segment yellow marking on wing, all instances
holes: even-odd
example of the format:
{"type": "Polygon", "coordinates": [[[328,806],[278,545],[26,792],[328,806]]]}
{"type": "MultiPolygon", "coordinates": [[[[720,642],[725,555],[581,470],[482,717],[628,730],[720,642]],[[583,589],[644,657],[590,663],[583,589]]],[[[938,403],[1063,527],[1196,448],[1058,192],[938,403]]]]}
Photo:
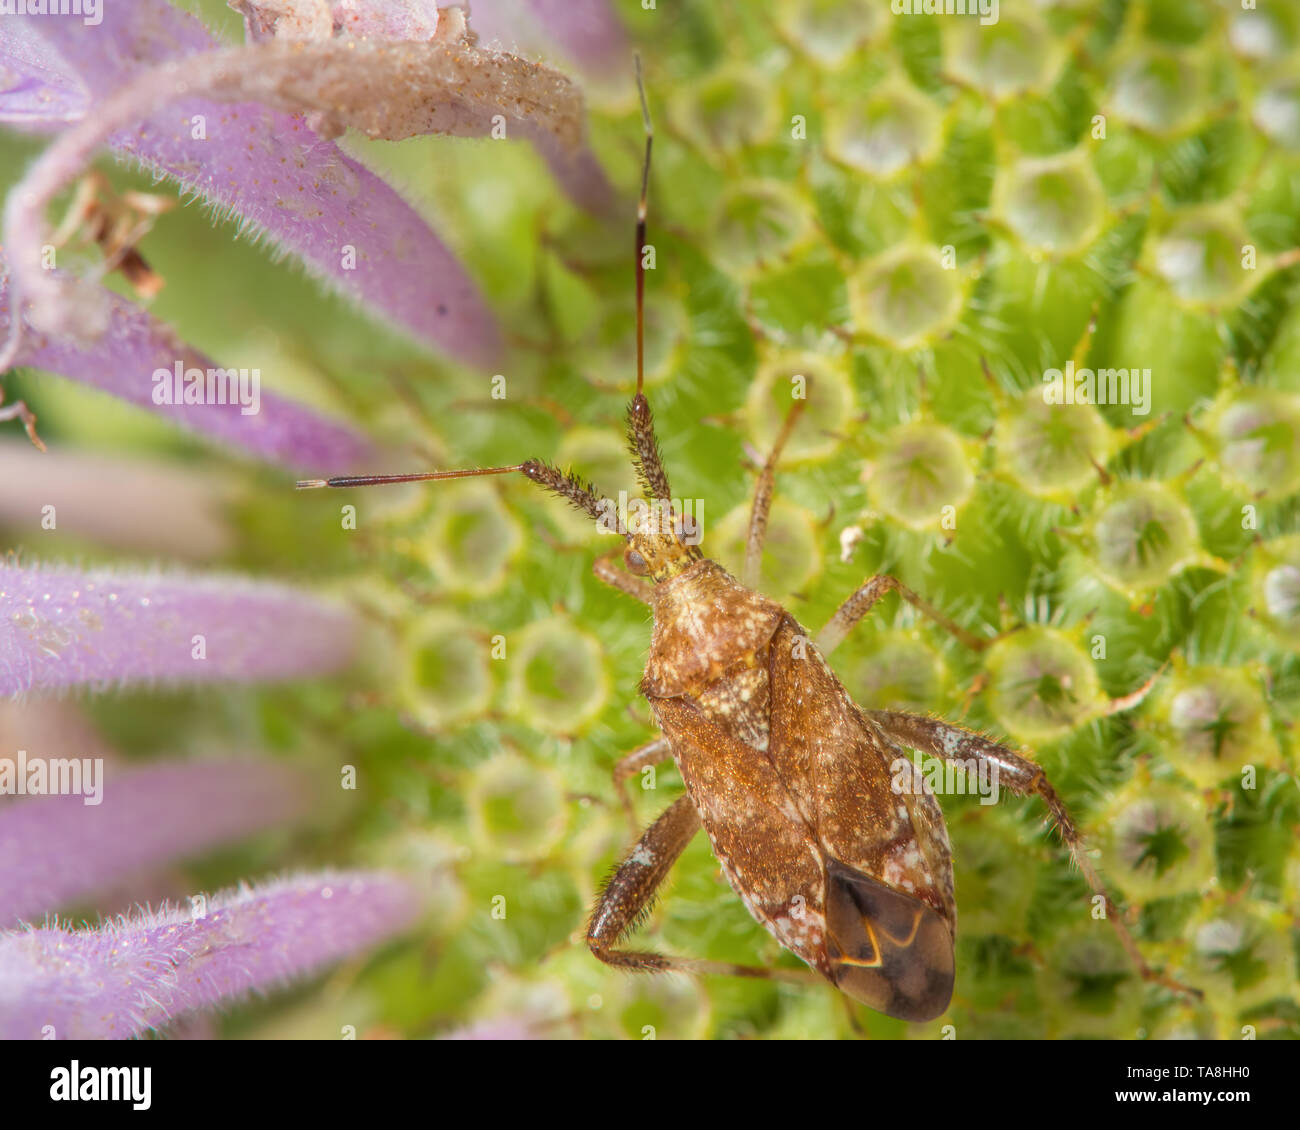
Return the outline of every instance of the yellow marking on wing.
{"type": "MultiPolygon", "coordinates": [[[[883,956],[874,925],[871,920],[863,918],[863,924],[870,939],[875,957],[870,961],[844,956],[839,959],[839,964],[867,968],[876,968],[883,965],[883,956]]],[[[910,933],[904,940],[887,934],[885,936],[895,948],[903,949],[911,946],[915,941],[923,916],[924,911],[918,910],[914,913],[914,918],[910,933]]]]}

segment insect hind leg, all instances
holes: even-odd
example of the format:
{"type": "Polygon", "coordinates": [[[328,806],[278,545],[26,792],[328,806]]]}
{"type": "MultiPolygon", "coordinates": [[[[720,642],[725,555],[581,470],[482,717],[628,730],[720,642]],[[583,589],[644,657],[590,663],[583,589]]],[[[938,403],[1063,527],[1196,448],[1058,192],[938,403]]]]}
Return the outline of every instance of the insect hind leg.
{"type": "Polygon", "coordinates": [[[1087,854],[1082,836],[1067,809],[1040,766],[1001,744],[974,732],[933,717],[897,711],[875,710],[867,713],[896,742],[943,760],[971,762],[992,767],[999,784],[1020,795],[1035,795],[1045,804],[1061,834],[1073,861],[1096,896],[1103,900],[1107,918],[1116,931],[1122,945],[1144,980],[1160,984],[1180,994],[1201,998],[1203,993],[1149,966],[1087,854]]]}
{"type": "Polygon", "coordinates": [[[680,972],[695,975],[715,974],[816,984],[825,983],[821,977],[811,971],[773,969],[677,957],[654,952],[616,949],[618,942],[643,921],[670,868],[702,825],[690,796],[685,794],[670,806],[642,836],[606,886],[591,916],[586,942],[596,958],[607,964],[634,972],[680,972]]]}

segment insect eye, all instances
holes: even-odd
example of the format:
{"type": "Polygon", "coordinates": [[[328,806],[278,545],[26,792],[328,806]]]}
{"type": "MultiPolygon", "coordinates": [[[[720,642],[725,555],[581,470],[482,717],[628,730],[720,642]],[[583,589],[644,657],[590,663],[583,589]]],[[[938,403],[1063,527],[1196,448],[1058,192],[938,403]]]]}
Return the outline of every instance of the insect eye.
{"type": "Polygon", "coordinates": [[[649,567],[645,559],[636,549],[629,547],[624,553],[625,563],[629,572],[641,576],[648,574],[649,567]]]}

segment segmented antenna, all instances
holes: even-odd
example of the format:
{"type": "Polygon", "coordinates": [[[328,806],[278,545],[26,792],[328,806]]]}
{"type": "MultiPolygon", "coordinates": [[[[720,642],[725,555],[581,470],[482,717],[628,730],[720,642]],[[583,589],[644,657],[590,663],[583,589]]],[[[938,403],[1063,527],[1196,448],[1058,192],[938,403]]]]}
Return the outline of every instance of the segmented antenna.
{"type": "Polygon", "coordinates": [[[539,460],[533,459],[520,464],[498,467],[376,475],[342,476],[325,479],[300,480],[296,484],[296,489],[347,488],[506,474],[518,472],[547,490],[563,498],[577,509],[598,520],[607,516],[613,504],[595,491],[593,487],[572,473],[566,473],[539,460]]]}
{"type": "Polygon", "coordinates": [[[645,133],[645,144],[641,188],[637,214],[635,260],[636,296],[636,345],[637,367],[637,395],[642,394],[644,382],[644,251],[647,233],[647,215],[648,185],[653,143],[653,130],[643,78],[641,60],[638,53],[635,57],[636,76],[645,133]]]}
{"type": "Polygon", "coordinates": [[[648,184],[653,144],[653,130],[643,78],[640,56],[636,55],[636,74],[645,131],[645,149],[641,188],[637,214],[635,255],[637,390],[628,410],[628,428],[629,444],[643,488],[650,498],[665,501],[671,501],[671,490],[654,429],[652,413],[644,392],[644,295],[645,283],[644,250],[646,245],[648,184]]]}

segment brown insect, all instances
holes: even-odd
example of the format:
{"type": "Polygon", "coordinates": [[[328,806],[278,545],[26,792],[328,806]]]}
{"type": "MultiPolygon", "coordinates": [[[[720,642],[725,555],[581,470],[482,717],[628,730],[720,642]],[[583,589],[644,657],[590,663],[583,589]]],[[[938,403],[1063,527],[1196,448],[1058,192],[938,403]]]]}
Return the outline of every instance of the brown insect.
{"type": "MultiPolygon", "coordinates": [[[[848,598],[813,641],[786,609],[754,590],[771,507],[777,461],[803,405],[797,400],[758,477],[751,513],[743,584],[701,553],[691,517],[676,513],[643,386],[643,255],[652,130],[643,88],[646,144],[636,235],[637,391],[627,412],[632,457],[649,503],[646,519],[625,529],[624,572],[603,556],[594,565],[595,576],[653,609],[653,634],[641,690],[663,735],[627,754],[614,766],[615,785],[631,818],[626,781],[645,767],[673,758],[688,789],[641,835],[598,899],[587,932],[587,944],[600,961],[632,970],[713,973],[807,981],[811,974],[710,962],[620,948],[689,841],[703,825],[725,875],[756,920],[819,975],[870,1008],[907,1021],[927,1021],[946,1011],[953,991],[956,912],[949,842],[941,809],[923,786],[893,791],[906,749],[996,774],[1015,793],[1039,795],[1142,976],[1190,991],[1148,968],[1083,849],[1078,830],[1039,766],[995,741],[940,719],[897,711],[864,709],[856,704],[824,659],[885,593],[893,591],[973,649],[991,644],[956,624],[890,575],[873,576],[848,598]]],[[[614,504],[574,475],[535,459],[504,467],[310,480],[299,487],[344,487],[520,473],[607,527],[614,504]]]]}

